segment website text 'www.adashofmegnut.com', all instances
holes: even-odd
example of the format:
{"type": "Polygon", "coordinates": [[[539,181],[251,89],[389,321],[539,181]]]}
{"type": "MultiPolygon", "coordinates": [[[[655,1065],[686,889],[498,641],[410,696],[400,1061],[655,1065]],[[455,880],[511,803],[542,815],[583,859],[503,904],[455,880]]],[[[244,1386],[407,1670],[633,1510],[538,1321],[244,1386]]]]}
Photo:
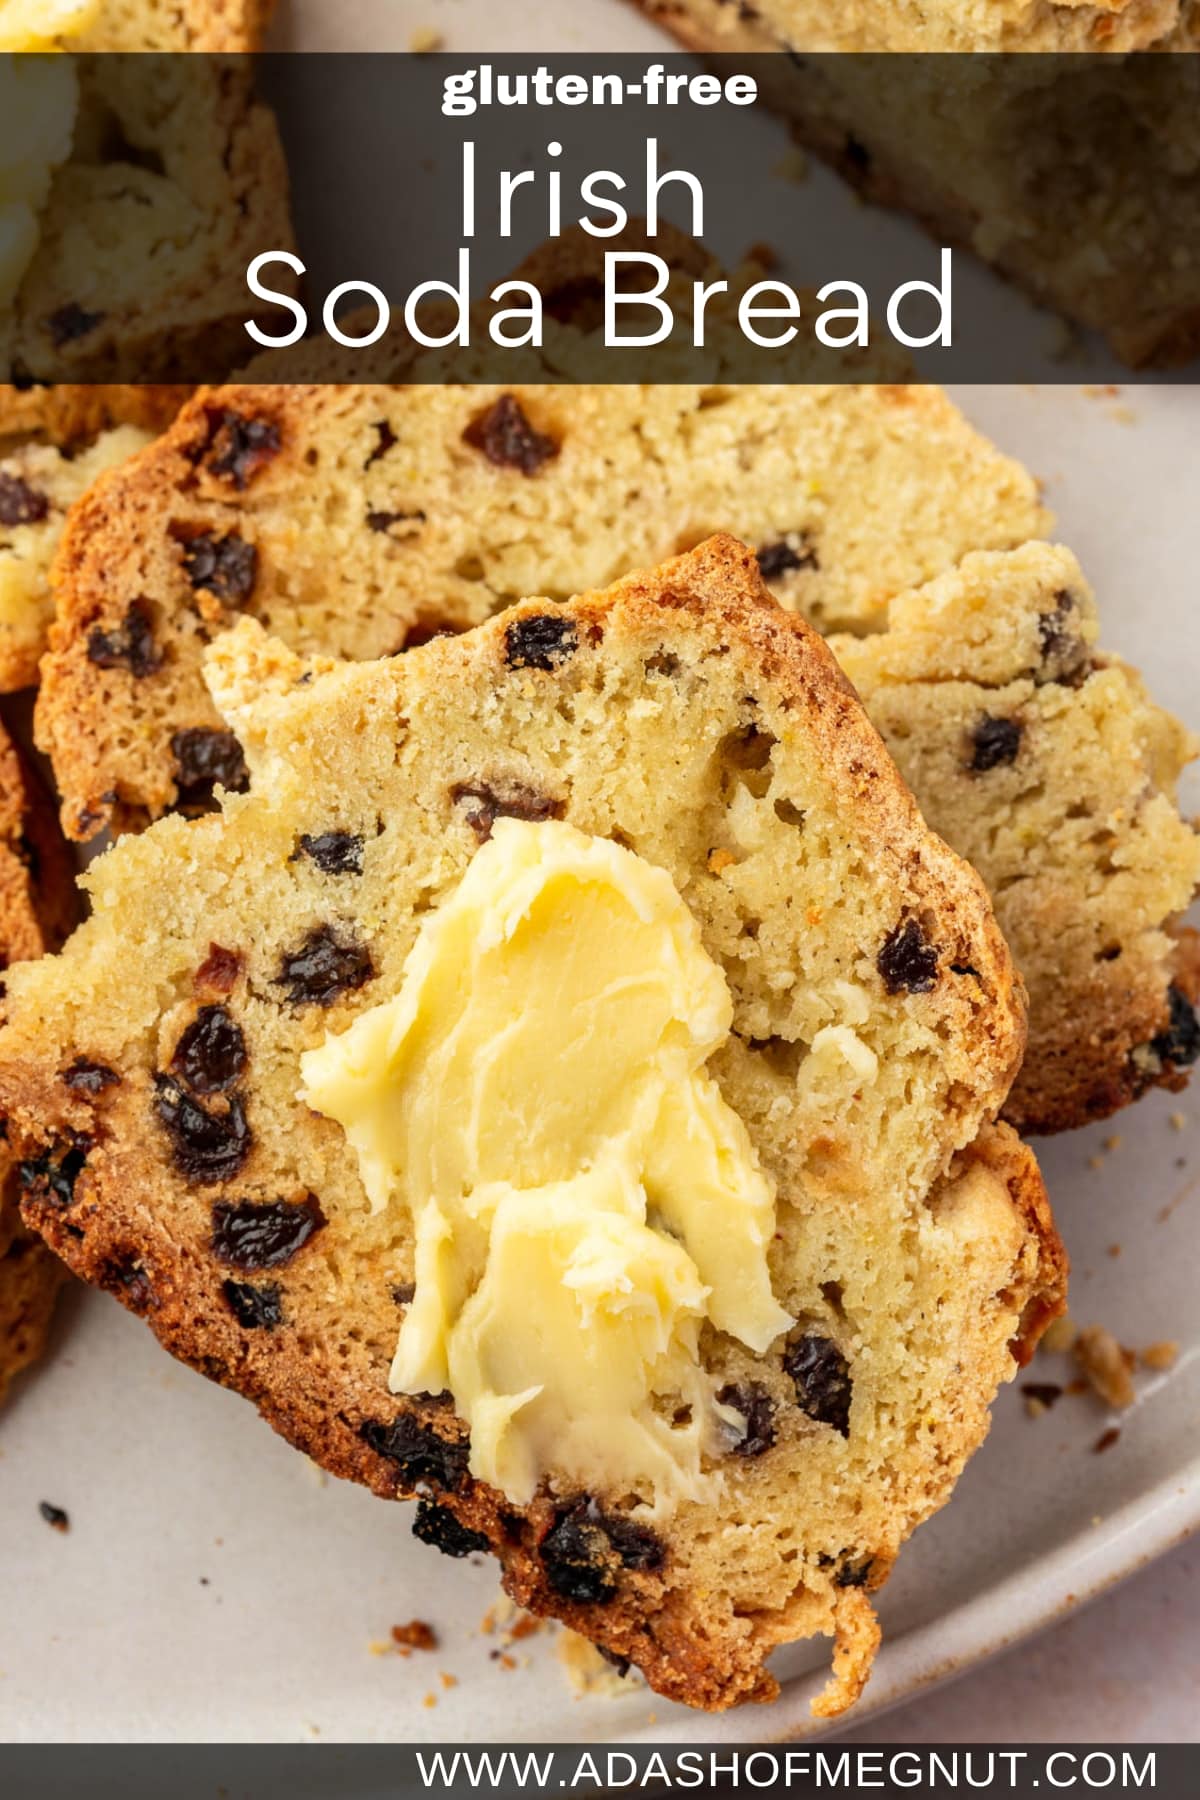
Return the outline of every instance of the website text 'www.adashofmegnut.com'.
{"type": "Polygon", "coordinates": [[[482,1749],[434,1749],[414,1751],[420,1783],[428,1791],[550,1794],[556,1792],[746,1792],[788,1790],[806,1793],[990,1792],[1000,1794],[1063,1791],[1154,1792],[1160,1788],[1160,1754],[1153,1748],[1050,1745],[1018,1749],[997,1747],[860,1749],[779,1747],[648,1748],[637,1751],[565,1746],[542,1750],[482,1749]]]}

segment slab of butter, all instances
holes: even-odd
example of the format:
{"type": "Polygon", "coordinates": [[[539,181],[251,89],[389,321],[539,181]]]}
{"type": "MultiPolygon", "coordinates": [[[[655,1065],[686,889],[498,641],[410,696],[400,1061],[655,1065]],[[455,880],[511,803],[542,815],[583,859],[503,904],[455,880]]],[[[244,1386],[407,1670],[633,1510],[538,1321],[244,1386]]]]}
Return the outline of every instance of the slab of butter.
{"type": "Polygon", "coordinates": [[[101,0],[0,0],[0,51],[24,52],[49,50],[67,47],[95,23],[101,9],[101,0]]]}
{"type": "Polygon", "coordinates": [[[406,963],[401,991],[302,1057],[303,1100],[344,1126],[373,1207],[406,1206],[414,1224],[416,1293],[403,1323],[391,1378],[393,1392],[449,1391],[471,1431],[471,1472],[523,1505],[547,1474],[594,1491],[633,1491],[659,1511],[703,1491],[702,1451],[718,1419],[710,1380],[698,1362],[698,1335],[705,1320],[761,1353],[792,1322],[773,1297],[766,1256],[775,1227],[775,1198],[743,1126],[704,1067],[731,1029],[729,989],[668,875],[627,850],[562,823],[500,819],[454,891],[425,921],[406,963]]]}

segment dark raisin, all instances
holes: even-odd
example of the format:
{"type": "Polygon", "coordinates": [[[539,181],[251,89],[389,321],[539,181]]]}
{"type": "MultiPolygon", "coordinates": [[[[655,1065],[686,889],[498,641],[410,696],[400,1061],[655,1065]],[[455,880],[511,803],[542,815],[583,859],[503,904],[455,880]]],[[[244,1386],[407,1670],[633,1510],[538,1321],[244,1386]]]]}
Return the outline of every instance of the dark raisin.
{"type": "Polygon", "coordinates": [[[602,1514],[594,1500],[584,1498],[559,1515],[554,1527],[542,1541],[539,1552],[551,1584],[564,1597],[587,1603],[603,1603],[615,1596],[616,1586],[612,1571],[613,1555],[626,1570],[653,1571],[661,1567],[667,1553],[661,1540],[654,1531],[626,1517],[602,1514]]]}
{"type": "Polygon", "coordinates": [[[855,136],[847,134],[843,147],[843,158],[846,165],[853,170],[861,174],[867,173],[871,167],[872,159],[871,152],[855,136]]]}
{"type": "Polygon", "coordinates": [[[232,991],[242,967],[242,958],[240,954],[211,942],[207,956],[196,972],[193,986],[199,991],[212,991],[225,995],[232,991]]]}
{"type": "Polygon", "coordinates": [[[83,1145],[75,1145],[56,1155],[47,1151],[38,1157],[19,1162],[18,1177],[21,1190],[38,1201],[65,1209],[72,1204],[77,1181],[85,1166],[87,1151],[83,1145]]]}
{"type": "Polygon", "coordinates": [[[588,1517],[586,1506],[580,1505],[562,1516],[541,1542],[539,1555],[551,1587],[563,1598],[582,1604],[607,1604],[615,1598],[618,1589],[611,1570],[612,1549],[607,1536],[599,1524],[588,1517]]]}
{"type": "Polygon", "coordinates": [[[114,1294],[135,1313],[143,1314],[157,1301],[148,1273],[137,1261],[135,1256],[131,1253],[124,1258],[111,1260],[103,1266],[99,1284],[107,1291],[114,1294]]]}
{"type": "Polygon", "coordinates": [[[277,1201],[257,1202],[249,1200],[216,1203],[212,1209],[212,1251],[217,1260],[226,1266],[247,1271],[281,1267],[291,1262],[298,1252],[327,1222],[317,1197],[310,1195],[300,1202],[277,1201]]]}
{"type": "Polygon", "coordinates": [[[604,320],[605,294],[605,283],[598,276],[581,276],[564,280],[542,295],[545,314],[559,323],[572,325],[580,331],[589,334],[601,326],[604,320]]]}
{"type": "Polygon", "coordinates": [[[617,1554],[623,1567],[632,1570],[655,1570],[662,1566],[666,1552],[661,1539],[649,1528],[621,1516],[602,1515],[592,1507],[588,1513],[599,1523],[617,1554]]]}
{"type": "Polygon", "coordinates": [[[234,531],[221,538],[206,533],[193,538],[184,547],[183,562],[191,587],[211,592],[224,601],[245,602],[253,592],[257,575],[258,550],[234,531]]]}
{"type": "Polygon", "coordinates": [[[1200,1056],[1200,1019],[1195,1008],[1180,988],[1173,984],[1167,990],[1169,1021],[1167,1030],[1157,1035],[1151,1042],[1151,1049],[1165,1062],[1169,1062],[1178,1067],[1191,1066],[1200,1056]]]}
{"type": "Polygon", "coordinates": [[[360,988],[374,976],[374,967],[370,952],[361,944],[340,941],[329,926],[321,926],[310,931],[299,948],[282,958],[276,984],[286,989],[288,998],[294,1005],[309,1004],[328,1006],[342,993],[360,988]]]}
{"type": "Polygon", "coordinates": [[[402,1481],[409,1489],[418,1489],[424,1484],[437,1486],[449,1491],[458,1491],[466,1483],[469,1452],[468,1442],[443,1438],[409,1413],[402,1413],[389,1424],[371,1420],[360,1428],[360,1436],[370,1449],[398,1467],[402,1481]]]}
{"type": "Polygon", "coordinates": [[[1090,665],[1086,642],[1081,635],[1076,617],[1077,604],[1070,592],[1063,590],[1056,595],[1054,610],[1037,615],[1043,667],[1035,673],[1037,679],[1054,681],[1066,685],[1077,686],[1086,678],[1090,665]]]}
{"type": "Polygon", "coordinates": [[[93,835],[96,828],[105,825],[109,822],[109,810],[115,805],[117,797],[116,789],[109,789],[102,792],[98,798],[100,804],[96,807],[86,805],[76,811],[76,835],[85,840],[93,835]]]}
{"type": "Polygon", "coordinates": [[[175,762],[179,805],[204,805],[212,800],[214,788],[219,785],[231,792],[243,793],[249,788],[249,776],[240,744],[232,731],[194,726],[177,732],[171,737],[171,748],[175,762]]]}
{"type": "Polygon", "coordinates": [[[917,920],[908,918],[894,928],[885,941],[877,957],[877,967],[889,993],[924,993],[935,987],[938,973],[938,952],[925,938],[917,920]]]}
{"type": "Polygon", "coordinates": [[[207,1095],[225,1092],[237,1083],[247,1063],[243,1030],[222,1005],[208,1005],[202,1007],[179,1039],[171,1059],[171,1068],[194,1092],[207,1095]]]}
{"type": "Polygon", "coordinates": [[[222,1283],[222,1295],[237,1321],[243,1328],[272,1330],[282,1322],[281,1288],[276,1284],[257,1285],[227,1280],[222,1283]]]}
{"type": "Polygon", "coordinates": [[[63,1084],[73,1090],[95,1096],[106,1088],[120,1083],[121,1077],[115,1071],[103,1064],[81,1057],[76,1059],[62,1075],[63,1084]]]}
{"type": "Polygon", "coordinates": [[[413,1535],[421,1542],[438,1550],[445,1555],[459,1559],[474,1553],[487,1551],[490,1547],[488,1536],[463,1526],[449,1509],[422,1498],[418,1500],[412,1527],[413,1535]]]}
{"type": "Polygon", "coordinates": [[[0,469],[0,525],[11,527],[38,523],[45,519],[49,510],[49,501],[47,496],[7,470],[0,469]]]}
{"type": "Polygon", "coordinates": [[[56,349],[89,334],[102,323],[106,315],[102,311],[89,312],[74,301],[59,308],[47,318],[46,323],[53,344],[56,349]]]}
{"type": "Polygon", "coordinates": [[[418,648],[439,638],[459,635],[463,628],[461,624],[448,619],[445,615],[431,614],[417,618],[407,629],[399,653],[418,648]]]}
{"type": "Polygon", "coordinates": [[[392,1301],[399,1306],[408,1306],[415,1297],[416,1288],[414,1282],[394,1283],[390,1290],[392,1301]]]}
{"type": "Polygon", "coordinates": [[[1019,752],[1023,729],[1022,724],[1014,719],[984,715],[974,727],[971,738],[972,746],[971,769],[976,772],[986,772],[1000,766],[1013,764],[1019,752]]]}
{"type": "Polygon", "coordinates": [[[601,1645],[596,1645],[597,1652],[603,1660],[612,1666],[620,1678],[627,1676],[631,1667],[631,1662],[629,1658],[612,1651],[601,1645]]]}
{"type": "Polygon", "coordinates": [[[783,1358],[783,1369],[793,1382],[799,1408],[816,1422],[830,1425],[844,1437],[848,1437],[852,1390],[852,1383],[846,1359],[835,1343],[817,1334],[806,1334],[786,1349],[783,1358]]]}
{"type": "Polygon", "coordinates": [[[717,1394],[718,1403],[736,1409],[746,1420],[745,1434],[732,1446],[733,1454],[748,1459],[757,1458],[771,1448],[776,1440],[774,1421],[775,1401],[765,1386],[756,1382],[749,1382],[743,1385],[732,1384],[724,1386],[717,1394]]]}
{"type": "Polygon", "coordinates": [[[839,1588],[862,1588],[868,1584],[873,1570],[873,1559],[869,1557],[858,1563],[843,1562],[833,1577],[834,1585],[839,1588]]]}
{"type": "Polygon", "coordinates": [[[558,455],[559,447],[554,438],[536,431],[513,394],[506,394],[471,420],[463,433],[464,441],[482,452],[492,464],[518,470],[527,477],[534,475],[544,464],[558,455]]]}
{"type": "Polygon", "coordinates": [[[518,620],[508,626],[505,635],[505,660],[510,668],[528,667],[550,672],[578,649],[578,633],[572,620],[564,614],[535,614],[518,620]]]}
{"type": "Polygon", "coordinates": [[[369,529],[377,533],[387,532],[393,524],[406,522],[425,523],[426,515],[422,509],[411,511],[401,511],[373,510],[367,512],[366,521],[369,529]]]}
{"type": "Polygon", "coordinates": [[[1114,1446],[1119,1441],[1121,1434],[1119,1427],[1108,1427],[1098,1438],[1092,1446],[1093,1453],[1102,1454],[1114,1446]]]}
{"type": "Polygon", "coordinates": [[[41,858],[37,845],[32,842],[26,833],[22,831],[11,845],[28,872],[32,883],[36,886],[41,882],[42,865],[41,858]]]}
{"type": "Polygon", "coordinates": [[[40,1516],[48,1525],[62,1533],[66,1533],[69,1529],[70,1525],[69,1515],[64,1509],[47,1501],[41,1501],[38,1508],[40,1516]]]}
{"type": "Polygon", "coordinates": [[[769,581],[775,580],[790,572],[806,569],[816,569],[820,565],[815,551],[803,533],[790,533],[784,539],[762,547],[756,553],[759,570],[764,580],[769,581]]]}
{"type": "Polygon", "coordinates": [[[363,836],[340,831],[332,831],[314,835],[300,834],[297,855],[304,855],[322,871],[329,874],[361,874],[364,843],[363,836]]]}
{"type": "Polygon", "coordinates": [[[482,844],[490,838],[496,817],[509,817],[532,822],[561,819],[565,812],[565,804],[533,789],[521,782],[513,780],[494,784],[458,782],[450,790],[452,800],[456,805],[467,801],[466,821],[482,844]]]}
{"type": "Polygon", "coordinates": [[[1047,1409],[1054,1405],[1066,1390],[1059,1384],[1030,1382],[1021,1384],[1021,1393],[1047,1409]]]}
{"type": "Polygon", "coordinates": [[[90,632],[87,641],[87,657],[95,666],[106,669],[125,668],[136,678],[143,678],[161,667],[161,655],[155,643],[152,619],[144,603],[136,600],[131,603],[121,624],[108,631],[96,625],[90,632]]]}
{"type": "Polygon", "coordinates": [[[1073,598],[1067,590],[1061,590],[1055,596],[1055,605],[1053,610],[1038,615],[1038,632],[1043,653],[1047,658],[1060,655],[1065,651],[1075,647],[1077,641],[1069,623],[1073,609],[1073,598]]]}
{"type": "Polygon", "coordinates": [[[395,433],[388,420],[384,419],[375,423],[374,428],[377,434],[377,443],[368,456],[363,468],[368,468],[387,453],[398,441],[395,433]]]}
{"type": "Polygon", "coordinates": [[[229,478],[237,490],[244,490],[254,475],[280,451],[282,439],[277,422],[264,418],[248,418],[229,409],[209,416],[209,454],[206,467],[213,475],[229,478]]]}
{"type": "Polygon", "coordinates": [[[209,1112],[190,1096],[174,1077],[160,1073],[155,1078],[155,1113],[170,1137],[174,1164],[188,1180],[202,1185],[224,1181],[239,1170],[249,1153],[252,1138],[240,1101],[236,1095],[230,1096],[225,1111],[209,1112]]]}

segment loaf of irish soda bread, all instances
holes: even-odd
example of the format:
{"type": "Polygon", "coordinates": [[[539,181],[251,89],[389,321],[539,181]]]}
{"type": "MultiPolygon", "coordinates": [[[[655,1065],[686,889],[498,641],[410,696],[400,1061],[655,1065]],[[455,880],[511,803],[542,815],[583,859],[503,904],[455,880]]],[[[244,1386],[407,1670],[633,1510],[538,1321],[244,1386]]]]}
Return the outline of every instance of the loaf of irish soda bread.
{"type": "Polygon", "coordinates": [[[388,1496],[418,1494],[416,1536],[453,1556],[491,1547],[516,1600],[564,1620],[673,1698],[716,1709],[776,1691],[763,1662],[774,1646],[815,1633],[835,1634],[834,1677],[818,1709],[837,1713],[861,1690],[878,1636],[870,1599],[910,1530],[944,1501],[987,1424],[989,1401],[1061,1306],[1065,1267],[1033,1158],[996,1118],[1024,1049],[1022,994],[981,882],[926,826],[860,705],[818,636],[770,600],[751,550],[720,537],[661,567],[570,602],[527,601],[473,630],[376,663],[303,662],[247,618],[212,647],[208,676],[247,759],[249,792],[221,795],[219,815],[165,818],[92,865],[93,914],[60,957],[16,973],[0,1049],[0,1093],[25,1170],[25,1213],[79,1272],[142,1313],[169,1350],[252,1398],[275,1427],[326,1467],[388,1496]]]}
{"type": "MultiPolygon", "coordinates": [[[[0,968],[8,972],[14,963],[59,947],[75,917],[74,869],[58,829],[53,805],[7,735],[0,729],[0,968]]],[[[13,1148],[5,1133],[0,1139],[0,1401],[15,1375],[37,1359],[43,1349],[59,1289],[66,1277],[65,1267],[19,1216],[20,1187],[13,1148]]]]}
{"type": "Polygon", "coordinates": [[[761,99],[781,114],[800,141],[836,167],[869,201],[908,210],[932,231],[938,243],[970,250],[1076,325],[1104,334],[1116,355],[1131,366],[1184,364],[1200,353],[1200,202],[1197,197],[1200,132],[1192,64],[1187,56],[911,56],[898,65],[887,55],[807,55],[812,51],[1180,51],[1200,50],[1200,8],[1191,0],[1140,0],[1095,6],[1036,0],[971,0],[967,5],[835,5],[829,0],[763,0],[750,8],[712,0],[666,0],[649,8],[690,50],[751,54],[761,99]]]}
{"type": "MultiPolygon", "coordinates": [[[[57,573],[57,624],[44,668],[37,729],[58,775],[66,830],[84,838],[109,821],[126,826],[248,779],[236,737],[219,715],[201,678],[202,649],[212,633],[246,611],[299,651],[374,657],[478,621],[527,591],[560,598],[729,528],[757,548],[761,571],[778,599],[824,629],[883,632],[896,594],[955,568],[970,551],[1011,549],[1049,528],[1031,477],[978,436],[938,390],[912,387],[662,387],[228,387],[199,396],[158,444],[98,483],[73,511],[57,573]]],[[[1073,836],[1106,835],[1125,890],[1152,910],[1123,929],[1143,946],[1139,957],[1096,974],[1090,958],[1115,946],[1095,941],[1096,899],[1079,860],[1059,865],[1054,910],[1065,941],[1093,947],[1075,959],[1075,980],[1056,979],[1045,910],[1028,883],[1001,881],[995,898],[1012,941],[1033,945],[1031,1039],[1023,1077],[1007,1115],[1018,1125],[1081,1124],[1153,1079],[1177,1079],[1191,1034],[1190,982],[1164,924],[1188,906],[1196,876],[1172,792],[1189,740],[1122,675],[1136,718],[1161,749],[1128,774],[1130,805],[1118,817],[1095,784],[1081,795],[1067,749],[1075,730],[1087,730],[1091,690],[1075,681],[1095,649],[1091,599],[1074,569],[1080,609],[1067,680],[1052,595],[1045,644],[1030,622],[1018,672],[1061,709],[1065,729],[1038,749],[1048,809],[1077,810],[1073,836]],[[1079,1016],[1103,987],[1108,1026],[1075,1057],[1069,1049],[1079,1016]],[[1177,853],[1164,860],[1146,821],[1165,816],[1177,853]],[[1175,1052],[1165,1060],[1149,1046],[1166,1035],[1175,1052]]],[[[964,798],[987,808],[988,784],[966,787],[956,762],[920,788],[926,815],[955,848],[991,866],[985,830],[963,814],[964,798]]],[[[965,681],[988,686],[990,655],[1013,656],[1001,594],[993,647],[984,594],[960,649],[965,681]]],[[[925,713],[914,710],[909,755],[919,759],[925,713]]],[[[1029,621],[1039,616],[1037,584],[1029,589],[1029,621]]],[[[902,710],[910,692],[902,687],[889,702],[902,710]]]]}
{"type": "Polygon", "coordinates": [[[955,570],[891,603],[888,631],[868,639],[836,635],[830,642],[929,821],[982,875],[1031,998],[1031,1045],[1006,1110],[1028,1130],[1047,1131],[1105,1116],[1153,1084],[1181,1087],[1200,1050],[1195,1008],[1200,982],[1198,935],[1173,925],[1200,885],[1200,836],[1176,805],[1177,776],[1200,747],[1182,725],[1150,700],[1136,671],[1098,648],[1094,601],[1075,558],[1063,548],[1035,542],[1011,553],[973,553],[955,570]]]}
{"type": "Polygon", "coordinates": [[[721,0],[640,0],[642,8],[693,43],[699,38],[705,46],[765,50],[785,47],[797,52],[1113,52],[1184,47],[1197,41],[1194,0],[1100,0],[1096,5],[1074,0],[754,0],[753,6],[732,6],[721,0]]]}

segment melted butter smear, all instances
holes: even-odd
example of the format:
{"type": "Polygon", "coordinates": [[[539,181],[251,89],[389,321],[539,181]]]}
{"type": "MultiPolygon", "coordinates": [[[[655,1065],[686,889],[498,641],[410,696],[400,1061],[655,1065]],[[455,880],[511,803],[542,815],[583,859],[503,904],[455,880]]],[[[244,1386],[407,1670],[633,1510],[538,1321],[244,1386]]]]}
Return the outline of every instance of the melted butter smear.
{"type": "Polygon", "coordinates": [[[471,1430],[471,1472],[522,1505],[547,1474],[593,1489],[637,1492],[659,1512],[706,1489],[701,1456],[719,1415],[697,1348],[705,1320],[759,1352],[792,1323],[772,1295],[767,1259],[776,1204],[743,1125],[704,1067],[729,1033],[733,1008],[723,975],[704,951],[696,923],[666,874],[629,851],[563,824],[500,820],[453,893],[426,920],[407,960],[401,991],[302,1058],[303,1100],[344,1127],[373,1207],[406,1206],[415,1226],[416,1292],[402,1326],[390,1382],[394,1392],[449,1391],[471,1430]]]}

